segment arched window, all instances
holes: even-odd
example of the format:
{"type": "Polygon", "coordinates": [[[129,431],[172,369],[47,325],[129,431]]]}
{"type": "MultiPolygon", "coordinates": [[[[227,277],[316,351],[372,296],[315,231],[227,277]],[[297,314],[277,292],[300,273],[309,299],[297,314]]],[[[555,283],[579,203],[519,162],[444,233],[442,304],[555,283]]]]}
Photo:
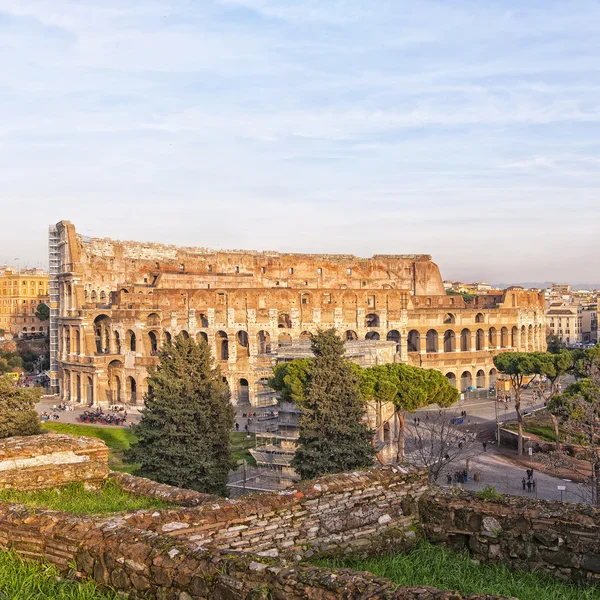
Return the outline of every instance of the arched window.
{"type": "Polygon", "coordinates": [[[110,350],[110,342],[111,320],[107,315],[98,315],[94,320],[94,331],[96,347],[96,352],[107,354],[110,350]]]}
{"type": "Polygon", "coordinates": [[[259,350],[259,354],[271,354],[271,346],[270,335],[268,332],[260,330],[257,335],[259,350]]]}
{"type": "Polygon", "coordinates": [[[454,324],[455,322],[455,317],[453,314],[449,313],[447,313],[444,317],[443,323],[446,324],[454,324]]]}
{"type": "Polygon", "coordinates": [[[400,353],[401,349],[400,340],[401,340],[399,331],[395,330],[392,330],[388,332],[386,337],[387,341],[391,341],[395,343],[396,345],[396,353],[400,353]]]}
{"type": "Polygon", "coordinates": [[[249,340],[247,332],[243,330],[237,331],[237,345],[238,343],[237,352],[237,356],[249,356],[250,353],[249,348],[249,340]]]}
{"type": "Polygon", "coordinates": [[[380,340],[380,336],[378,332],[372,331],[371,331],[367,333],[365,339],[368,340],[372,341],[376,340],[380,340]]]}
{"type": "Polygon", "coordinates": [[[490,388],[495,387],[497,379],[497,370],[494,368],[492,368],[489,373],[489,382],[490,388]]]}
{"type": "Polygon", "coordinates": [[[475,322],[478,323],[484,323],[484,316],[482,313],[478,313],[475,318],[475,322]]]}
{"type": "Polygon", "coordinates": [[[290,329],[292,326],[291,320],[288,314],[284,313],[280,313],[278,316],[278,328],[285,328],[290,329]]]}
{"type": "Polygon", "coordinates": [[[455,387],[456,387],[456,383],[457,381],[456,376],[454,373],[448,372],[445,376],[451,384],[455,387]]]}
{"type": "Polygon", "coordinates": [[[482,370],[478,370],[476,374],[476,387],[479,388],[484,388],[485,386],[485,372],[482,370]]]}
{"type": "Polygon", "coordinates": [[[199,332],[196,337],[197,344],[198,343],[208,343],[208,335],[204,332],[199,332]]]}
{"type": "Polygon", "coordinates": [[[348,341],[354,341],[358,339],[357,333],[351,330],[347,330],[345,333],[345,340],[348,341]]]}
{"type": "Polygon", "coordinates": [[[456,346],[455,333],[451,330],[447,330],[444,334],[444,352],[453,352],[456,350],[456,346]]]}
{"type": "Polygon", "coordinates": [[[226,333],[222,331],[218,331],[216,334],[216,342],[217,360],[228,360],[229,356],[228,347],[228,337],[226,333]]]}
{"type": "Polygon", "coordinates": [[[380,326],[379,316],[375,314],[367,314],[365,318],[365,326],[368,328],[375,328],[380,326]]]}
{"type": "Polygon", "coordinates": [[[97,294],[95,290],[92,290],[91,295],[91,300],[92,302],[96,302],[97,300],[97,294]]]}
{"type": "Polygon", "coordinates": [[[438,352],[438,332],[432,329],[427,332],[426,337],[426,353],[434,353],[438,352]]]}
{"type": "Polygon", "coordinates": [[[288,347],[292,345],[292,339],[290,334],[288,333],[281,333],[278,337],[278,346],[281,347],[288,347]]]}
{"type": "Polygon", "coordinates": [[[205,313],[201,313],[199,317],[201,327],[203,328],[207,328],[209,327],[209,323],[208,318],[205,313]]]}
{"type": "Polygon", "coordinates": [[[470,372],[466,371],[462,373],[461,378],[461,391],[467,391],[471,386],[472,388],[472,376],[470,372]]]}
{"type": "Polygon", "coordinates": [[[137,384],[135,379],[131,375],[127,379],[127,390],[126,388],[127,395],[131,404],[136,404],[137,400],[137,384]]]}
{"type": "Polygon", "coordinates": [[[480,351],[484,349],[485,340],[484,342],[484,332],[482,329],[478,329],[476,333],[476,351],[480,351]]]}
{"type": "Polygon", "coordinates": [[[249,385],[247,379],[241,378],[238,383],[238,405],[249,405],[250,402],[249,397],[249,385]]]}
{"type": "Polygon", "coordinates": [[[100,301],[105,301],[106,299],[106,294],[104,290],[102,290],[99,295],[100,301]]]}
{"type": "Polygon", "coordinates": [[[127,330],[127,342],[128,348],[131,352],[135,352],[137,344],[136,343],[136,337],[135,333],[131,330],[127,330]]]}
{"type": "Polygon", "coordinates": [[[150,314],[149,314],[146,320],[146,326],[149,327],[160,327],[161,323],[161,319],[157,313],[152,313],[150,314]]]}
{"type": "Polygon", "coordinates": [[[466,352],[471,350],[471,333],[469,329],[466,328],[461,331],[461,350],[462,352],[466,352]]]}
{"type": "Polygon", "coordinates": [[[500,337],[500,344],[502,348],[504,348],[508,347],[509,343],[508,342],[508,330],[505,326],[501,328],[500,337]]]}
{"type": "Polygon", "coordinates": [[[511,347],[516,348],[518,347],[518,328],[515,326],[513,326],[511,332],[511,347]]]}
{"type": "Polygon", "coordinates": [[[182,330],[180,333],[184,340],[188,340],[189,338],[189,334],[186,330],[182,330]]]}
{"type": "Polygon", "coordinates": [[[408,352],[420,352],[420,336],[419,332],[415,330],[411,330],[408,335],[408,352]]]}
{"type": "Polygon", "coordinates": [[[148,334],[149,341],[150,351],[151,356],[156,356],[158,353],[158,338],[156,332],[152,331],[151,330],[148,334]]]}
{"type": "Polygon", "coordinates": [[[172,336],[170,332],[166,331],[164,333],[164,340],[166,345],[172,345],[172,336]]]}
{"type": "Polygon", "coordinates": [[[311,335],[313,334],[307,331],[303,331],[300,335],[299,339],[300,343],[300,344],[309,345],[313,336],[311,335]]]}
{"type": "Polygon", "coordinates": [[[488,340],[489,344],[488,344],[490,348],[497,348],[498,344],[497,334],[497,330],[493,327],[492,326],[489,330],[488,335],[488,340]]]}

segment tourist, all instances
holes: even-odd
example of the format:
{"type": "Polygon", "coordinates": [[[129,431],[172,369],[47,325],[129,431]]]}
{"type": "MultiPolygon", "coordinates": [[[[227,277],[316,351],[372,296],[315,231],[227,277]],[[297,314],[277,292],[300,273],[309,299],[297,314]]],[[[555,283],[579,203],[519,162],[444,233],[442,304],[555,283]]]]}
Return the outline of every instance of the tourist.
{"type": "Polygon", "coordinates": [[[452,477],[450,473],[447,473],[447,481],[448,485],[451,485],[452,483],[452,477]]]}
{"type": "Polygon", "coordinates": [[[488,451],[487,450],[487,441],[483,441],[483,444],[482,442],[484,452],[488,451]]]}
{"type": "Polygon", "coordinates": [[[527,483],[527,491],[530,492],[531,492],[532,483],[531,480],[528,480],[527,483]]]}
{"type": "Polygon", "coordinates": [[[239,423],[237,422],[236,421],[235,426],[236,432],[239,431],[239,423]]]}
{"type": "Polygon", "coordinates": [[[527,482],[525,478],[523,476],[522,481],[522,488],[524,492],[526,490],[526,486],[527,482]]]}
{"type": "Polygon", "coordinates": [[[535,493],[536,487],[536,481],[534,480],[532,480],[532,489],[535,493]]]}

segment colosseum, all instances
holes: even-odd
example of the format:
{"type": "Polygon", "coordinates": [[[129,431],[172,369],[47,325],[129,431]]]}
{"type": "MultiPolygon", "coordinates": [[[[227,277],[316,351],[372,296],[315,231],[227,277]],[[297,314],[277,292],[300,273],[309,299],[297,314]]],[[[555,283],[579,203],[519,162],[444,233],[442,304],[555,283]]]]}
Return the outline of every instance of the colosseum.
{"type": "Polygon", "coordinates": [[[233,402],[239,405],[266,406],[274,401],[266,382],[275,364],[309,355],[310,337],[320,328],[336,328],[346,341],[347,356],[363,366],[396,361],[440,370],[458,389],[489,387],[496,379],[492,356],[503,350],[545,350],[544,295],[518,288],[481,295],[468,304],[461,296],[447,296],[438,267],[428,255],[376,255],[369,259],[345,255],[294,254],[237,250],[224,251],[83,237],[68,220],[50,227],[51,317],[52,370],[57,391],[66,400],[100,405],[141,403],[148,388],[147,369],[157,361],[157,348],[179,334],[208,342],[230,386],[233,402]]]}

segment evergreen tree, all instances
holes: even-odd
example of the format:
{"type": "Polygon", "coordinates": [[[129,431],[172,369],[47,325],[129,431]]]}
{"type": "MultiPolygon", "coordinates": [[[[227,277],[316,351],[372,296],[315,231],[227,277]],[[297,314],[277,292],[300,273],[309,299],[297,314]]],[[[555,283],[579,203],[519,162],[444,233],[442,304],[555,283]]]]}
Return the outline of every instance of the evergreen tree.
{"type": "Polygon", "coordinates": [[[156,481],[203,492],[225,495],[228,472],[232,467],[230,433],[234,424],[234,410],[230,402],[230,395],[227,383],[223,382],[219,368],[215,365],[208,345],[204,342],[198,343],[179,334],[172,345],[163,345],[159,351],[160,362],[156,368],[150,370],[148,382],[149,390],[141,420],[133,429],[139,441],[129,449],[129,459],[141,465],[140,474],[156,481]]]}
{"type": "Polygon", "coordinates": [[[16,386],[14,381],[7,376],[0,376],[0,438],[38,434],[41,430],[39,418],[34,405],[40,400],[42,392],[41,388],[21,388],[16,386]]]}
{"type": "Polygon", "coordinates": [[[371,441],[373,433],[364,422],[365,408],[359,389],[359,375],[351,363],[344,359],[344,343],[333,328],[326,331],[319,331],[312,339],[311,346],[314,358],[309,368],[304,398],[298,396],[298,403],[303,412],[300,422],[298,446],[292,464],[303,479],[315,478],[324,474],[340,472],[372,466],[374,451],[371,441]]]}

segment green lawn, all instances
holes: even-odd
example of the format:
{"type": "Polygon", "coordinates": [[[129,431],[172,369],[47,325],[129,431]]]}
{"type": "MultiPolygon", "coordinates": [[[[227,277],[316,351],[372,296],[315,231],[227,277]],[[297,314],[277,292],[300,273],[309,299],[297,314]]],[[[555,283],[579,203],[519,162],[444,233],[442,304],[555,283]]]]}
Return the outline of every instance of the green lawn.
{"type": "MultiPolygon", "coordinates": [[[[555,442],[555,437],[554,428],[548,415],[543,413],[525,419],[524,426],[524,433],[528,433],[536,435],[542,440],[551,442],[555,442]]],[[[559,434],[561,442],[574,443],[580,444],[587,442],[587,436],[583,433],[566,436],[559,428],[559,434]]],[[[517,432],[519,424],[511,423],[506,426],[506,429],[517,432]]]]}
{"type": "Polygon", "coordinates": [[[118,595],[109,593],[101,593],[91,581],[81,583],[63,579],[54,567],[35,562],[23,562],[15,553],[0,551],[0,598],[6,600],[117,600],[118,595]]]}
{"type": "Polygon", "coordinates": [[[115,481],[108,479],[99,491],[87,491],[81,482],[73,483],[57,488],[34,491],[6,490],[0,490],[0,500],[23,504],[34,507],[62,510],[78,514],[108,514],[122,511],[155,508],[164,508],[172,506],[162,500],[134,495],[124,491],[115,481]]]}
{"type": "Polygon", "coordinates": [[[600,587],[581,587],[561,582],[540,573],[531,573],[521,572],[504,566],[476,564],[467,553],[456,553],[440,547],[435,547],[424,542],[419,544],[410,553],[365,560],[353,557],[336,560],[316,561],[321,566],[340,568],[349,568],[359,571],[368,571],[379,577],[384,577],[406,586],[432,586],[442,590],[456,590],[463,594],[494,594],[515,597],[521,600],[600,600],[600,587]]]}
{"type": "MultiPolygon", "coordinates": [[[[52,422],[45,422],[42,427],[47,430],[63,433],[100,438],[109,446],[109,465],[112,470],[127,472],[133,474],[139,469],[138,465],[127,463],[124,458],[124,451],[137,439],[130,429],[120,428],[99,427],[91,425],[68,424],[52,422]]],[[[245,433],[231,432],[232,456],[235,462],[245,459],[251,467],[256,464],[247,449],[254,447],[255,441],[253,434],[249,441],[245,433]]]]}

